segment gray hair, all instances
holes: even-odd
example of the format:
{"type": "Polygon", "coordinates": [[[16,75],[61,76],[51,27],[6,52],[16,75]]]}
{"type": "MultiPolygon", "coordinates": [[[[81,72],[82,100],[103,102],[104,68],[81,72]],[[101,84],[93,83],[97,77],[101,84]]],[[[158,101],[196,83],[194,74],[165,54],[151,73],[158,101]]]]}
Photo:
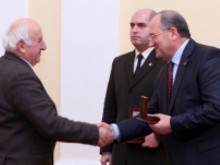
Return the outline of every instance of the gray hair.
{"type": "Polygon", "coordinates": [[[2,42],[2,44],[5,50],[8,51],[15,53],[17,49],[17,43],[22,40],[23,41],[28,45],[31,45],[31,41],[28,30],[27,26],[23,25],[17,24],[15,22],[10,25],[10,26],[3,37],[2,42]]]}
{"type": "Polygon", "coordinates": [[[148,10],[150,10],[149,21],[157,14],[157,12],[151,9],[148,10]]]}
{"type": "Polygon", "coordinates": [[[163,30],[168,29],[172,27],[175,27],[177,30],[180,36],[183,37],[189,38],[191,35],[186,21],[183,16],[178,13],[178,12],[170,10],[164,10],[157,13],[161,15],[161,23],[163,29],[165,29],[163,30]]]}

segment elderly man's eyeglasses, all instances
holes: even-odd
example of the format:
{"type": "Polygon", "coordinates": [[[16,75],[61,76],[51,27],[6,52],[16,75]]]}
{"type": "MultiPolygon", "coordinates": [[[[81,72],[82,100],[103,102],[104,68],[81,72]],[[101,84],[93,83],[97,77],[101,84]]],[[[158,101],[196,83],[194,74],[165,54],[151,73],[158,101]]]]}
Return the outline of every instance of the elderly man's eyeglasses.
{"type": "Polygon", "coordinates": [[[166,29],[161,32],[154,34],[149,34],[149,40],[153,40],[158,36],[161,34],[162,34],[169,29],[166,29]]]}

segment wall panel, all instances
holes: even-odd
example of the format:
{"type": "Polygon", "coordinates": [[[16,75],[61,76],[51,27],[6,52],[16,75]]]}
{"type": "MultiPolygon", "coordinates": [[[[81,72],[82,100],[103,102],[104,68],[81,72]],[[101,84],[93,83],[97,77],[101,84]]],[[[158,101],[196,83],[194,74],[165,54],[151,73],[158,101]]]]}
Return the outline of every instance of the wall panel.
{"type": "MultiPolygon", "coordinates": [[[[77,120],[95,123],[99,122],[101,120],[104,98],[113,58],[118,55],[118,0],[92,0],[94,1],[86,0],[74,1],[64,0],[62,2],[62,14],[61,18],[62,22],[61,39],[61,115],[72,119],[77,120]]],[[[61,143],[60,158],[61,159],[57,164],[76,164],[91,165],[95,164],[99,165],[99,148],[93,146],[78,144],[73,144],[61,143]]]]}

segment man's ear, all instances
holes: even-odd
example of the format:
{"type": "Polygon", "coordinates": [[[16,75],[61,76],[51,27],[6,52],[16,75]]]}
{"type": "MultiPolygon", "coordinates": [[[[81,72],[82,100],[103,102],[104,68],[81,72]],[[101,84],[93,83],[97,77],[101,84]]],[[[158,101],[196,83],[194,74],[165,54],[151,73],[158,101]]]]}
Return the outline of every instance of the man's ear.
{"type": "Polygon", "coordinates": [[[25,48],[24,50],[25,45],[24,41],[21,40],[17,42],[16,47],[17,45],[17,50],[23,53],[25,53],[25,48]]]}
{"type": "Polygon", "coordinates": [[[175,27],[171,27],[170,29],[169,27],[169,30],[171,34],[172,39],[176,40],[175,39],[179,36],[179,34],[176,28],[175,27]]]}

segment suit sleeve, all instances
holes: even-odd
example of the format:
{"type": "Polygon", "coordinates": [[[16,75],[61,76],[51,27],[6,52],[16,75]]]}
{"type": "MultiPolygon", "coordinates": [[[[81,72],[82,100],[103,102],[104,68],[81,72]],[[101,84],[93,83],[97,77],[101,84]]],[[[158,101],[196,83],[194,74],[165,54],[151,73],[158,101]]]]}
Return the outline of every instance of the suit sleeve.
{"type": "Polygon", "coordinates": [[[76,142],[96,145],[99,137],[99,133],[98,129],[96,125],[83,122],[78,122],[62,117],[57,114],[55,105],[45,90],[39,79],[32,73],[26,72],[22,72],[13,77],[10,83],[8,97],[11,101],[14,108],[21,117],[30,122],[33,126],[40,134],[46,138],[51,139],[56,141],[71,142],[76,142]]]}
{"type": "MultiPolygon", "coordinates": [[[[114,82],[114,62],[113,62],[111,71],[110,76],[106,93],[105,99],[103,112],[102,121],[111,124],[116,122],[117,112],[116,98],[114,82]]],[[[112,145],[108,145],[108,146],[101,148],[100,152],[102,153],[105,152],[112,152],[112,145]]]]}
{"type": "Polygon", "coordinates": [[[140,120],[136,117],[117,123],[118,127],[120,131],[120,137],[119,142],[124,142],[128,140],[130,140],[136,138],[145,136],[151,133],[152,133],[152,131],[147,123],[144,122],[140,120]]]}

